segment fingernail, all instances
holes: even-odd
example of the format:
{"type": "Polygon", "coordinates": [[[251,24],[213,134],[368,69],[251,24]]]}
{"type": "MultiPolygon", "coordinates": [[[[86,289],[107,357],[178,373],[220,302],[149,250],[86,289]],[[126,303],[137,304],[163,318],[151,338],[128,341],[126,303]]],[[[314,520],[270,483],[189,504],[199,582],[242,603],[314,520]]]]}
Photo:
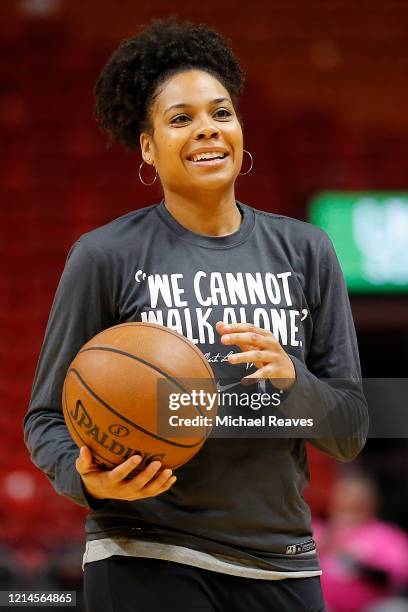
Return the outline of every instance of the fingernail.
{"type": "Polygon", "coordinates": [[[233,328],[229,325],[225,325],[224,327],[224,331],[230,332],[232,329],[233,328]]]}
{"type": "Polygon", "coordinates": [[[140,455],[136,455],[132,457],[132,462],[135,464],[140,462],[142,458],[141,457],[140,455]]]}
{"type": "Polygon", "coordinates": [[[159,461],[154,461],[151,465],[154,470],[156,470],[160,468],[161,466],[161,462],[159,461]]]}

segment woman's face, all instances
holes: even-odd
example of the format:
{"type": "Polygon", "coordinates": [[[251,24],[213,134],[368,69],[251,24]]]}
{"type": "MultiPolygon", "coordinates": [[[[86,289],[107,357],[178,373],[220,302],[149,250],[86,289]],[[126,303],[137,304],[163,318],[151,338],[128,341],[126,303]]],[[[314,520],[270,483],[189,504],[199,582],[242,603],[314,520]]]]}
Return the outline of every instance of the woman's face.
{"type": "Polygon", "coordinates": [[[188,196],[203,190],[230,190],[241,168],[243,151],[243,136],[241,127],[228,92],[216,78],[203,70],[189,70],[177,74],[169,79],[162,85],[152,106],[151,113],[154,130],[153,136],[143,133],[139,137],[144,161],[153,161],[159,175],[164,191],[170,191],[188,196]],[[222,159],[213,159],[209,161],[194,161],[193,156],[202,150],[227,156],[222,159]]]}

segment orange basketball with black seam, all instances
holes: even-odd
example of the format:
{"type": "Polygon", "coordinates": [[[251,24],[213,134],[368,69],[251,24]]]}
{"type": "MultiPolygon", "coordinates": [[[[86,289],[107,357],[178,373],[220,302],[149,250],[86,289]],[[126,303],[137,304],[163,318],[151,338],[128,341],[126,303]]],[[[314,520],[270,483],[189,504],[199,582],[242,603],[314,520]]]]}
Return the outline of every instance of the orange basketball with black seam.
{"type": "MultiPolygon", "coordinates": [[[[199,349],[182,335],[161,325],[150,323],[135,322],[117,325],[99,333],[82,347],[68,369],[63,388],[62,404],[65,421],[73,439],[79,447],[85,445],[91,449],[96,463],[110,470],[134,454],[141,454],[143,460],[138,469],[142,469],[152,460],[159,459],[164,467],[175,469],[188,461],[200,450],[210,432],[210,428],[205,425],[179,430],[176,436],[160,435],[158,428],[158,410],[167,410],[169,405],[158,403],[158,381],[166,382],[166,397],[171,393],[191,393],[198,386],[207,393],[217,392],[212,369],[199,349]]],[[[192,418],[204,413],[210,418],[214,417],[217,408],[208,411],[206,406],[198,406],[192,403],[180,407],[177,412],[180,419],[192,418]]]]}

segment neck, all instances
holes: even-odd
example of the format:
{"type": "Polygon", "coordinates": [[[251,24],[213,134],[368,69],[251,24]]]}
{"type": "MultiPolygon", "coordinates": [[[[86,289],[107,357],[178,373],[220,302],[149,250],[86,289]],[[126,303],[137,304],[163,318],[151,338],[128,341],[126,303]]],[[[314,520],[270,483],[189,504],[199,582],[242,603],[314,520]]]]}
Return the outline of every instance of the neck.
{"type": "Polygon", "coordinates": [[[197,196],[191,197],[179,193],[175,193],[165,189],[164,192],[164,202],[167,209],[171,214],[182,226],[191,231],[200,234],[212,236],[224,236],[233,233],[239,229],[242,220],[240,212],[236,204],[234,190],[227,194],[219,195],[212,192],[203,192],[197,196]]]}

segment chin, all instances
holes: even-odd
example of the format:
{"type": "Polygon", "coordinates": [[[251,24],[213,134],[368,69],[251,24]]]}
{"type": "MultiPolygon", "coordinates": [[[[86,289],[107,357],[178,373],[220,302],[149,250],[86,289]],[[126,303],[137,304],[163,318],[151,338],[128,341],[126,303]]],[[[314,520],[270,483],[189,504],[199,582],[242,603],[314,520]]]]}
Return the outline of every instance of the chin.
{"type": "Polygon", "coordinates": [[[233,182],[235,179],[235,175],[230,172],[207,172],[209,173],[204,173],[200,176],[195,175],[193,180],[202,184],[203,182],[214,183],[223,183],[227,184],[233,182]]]}

